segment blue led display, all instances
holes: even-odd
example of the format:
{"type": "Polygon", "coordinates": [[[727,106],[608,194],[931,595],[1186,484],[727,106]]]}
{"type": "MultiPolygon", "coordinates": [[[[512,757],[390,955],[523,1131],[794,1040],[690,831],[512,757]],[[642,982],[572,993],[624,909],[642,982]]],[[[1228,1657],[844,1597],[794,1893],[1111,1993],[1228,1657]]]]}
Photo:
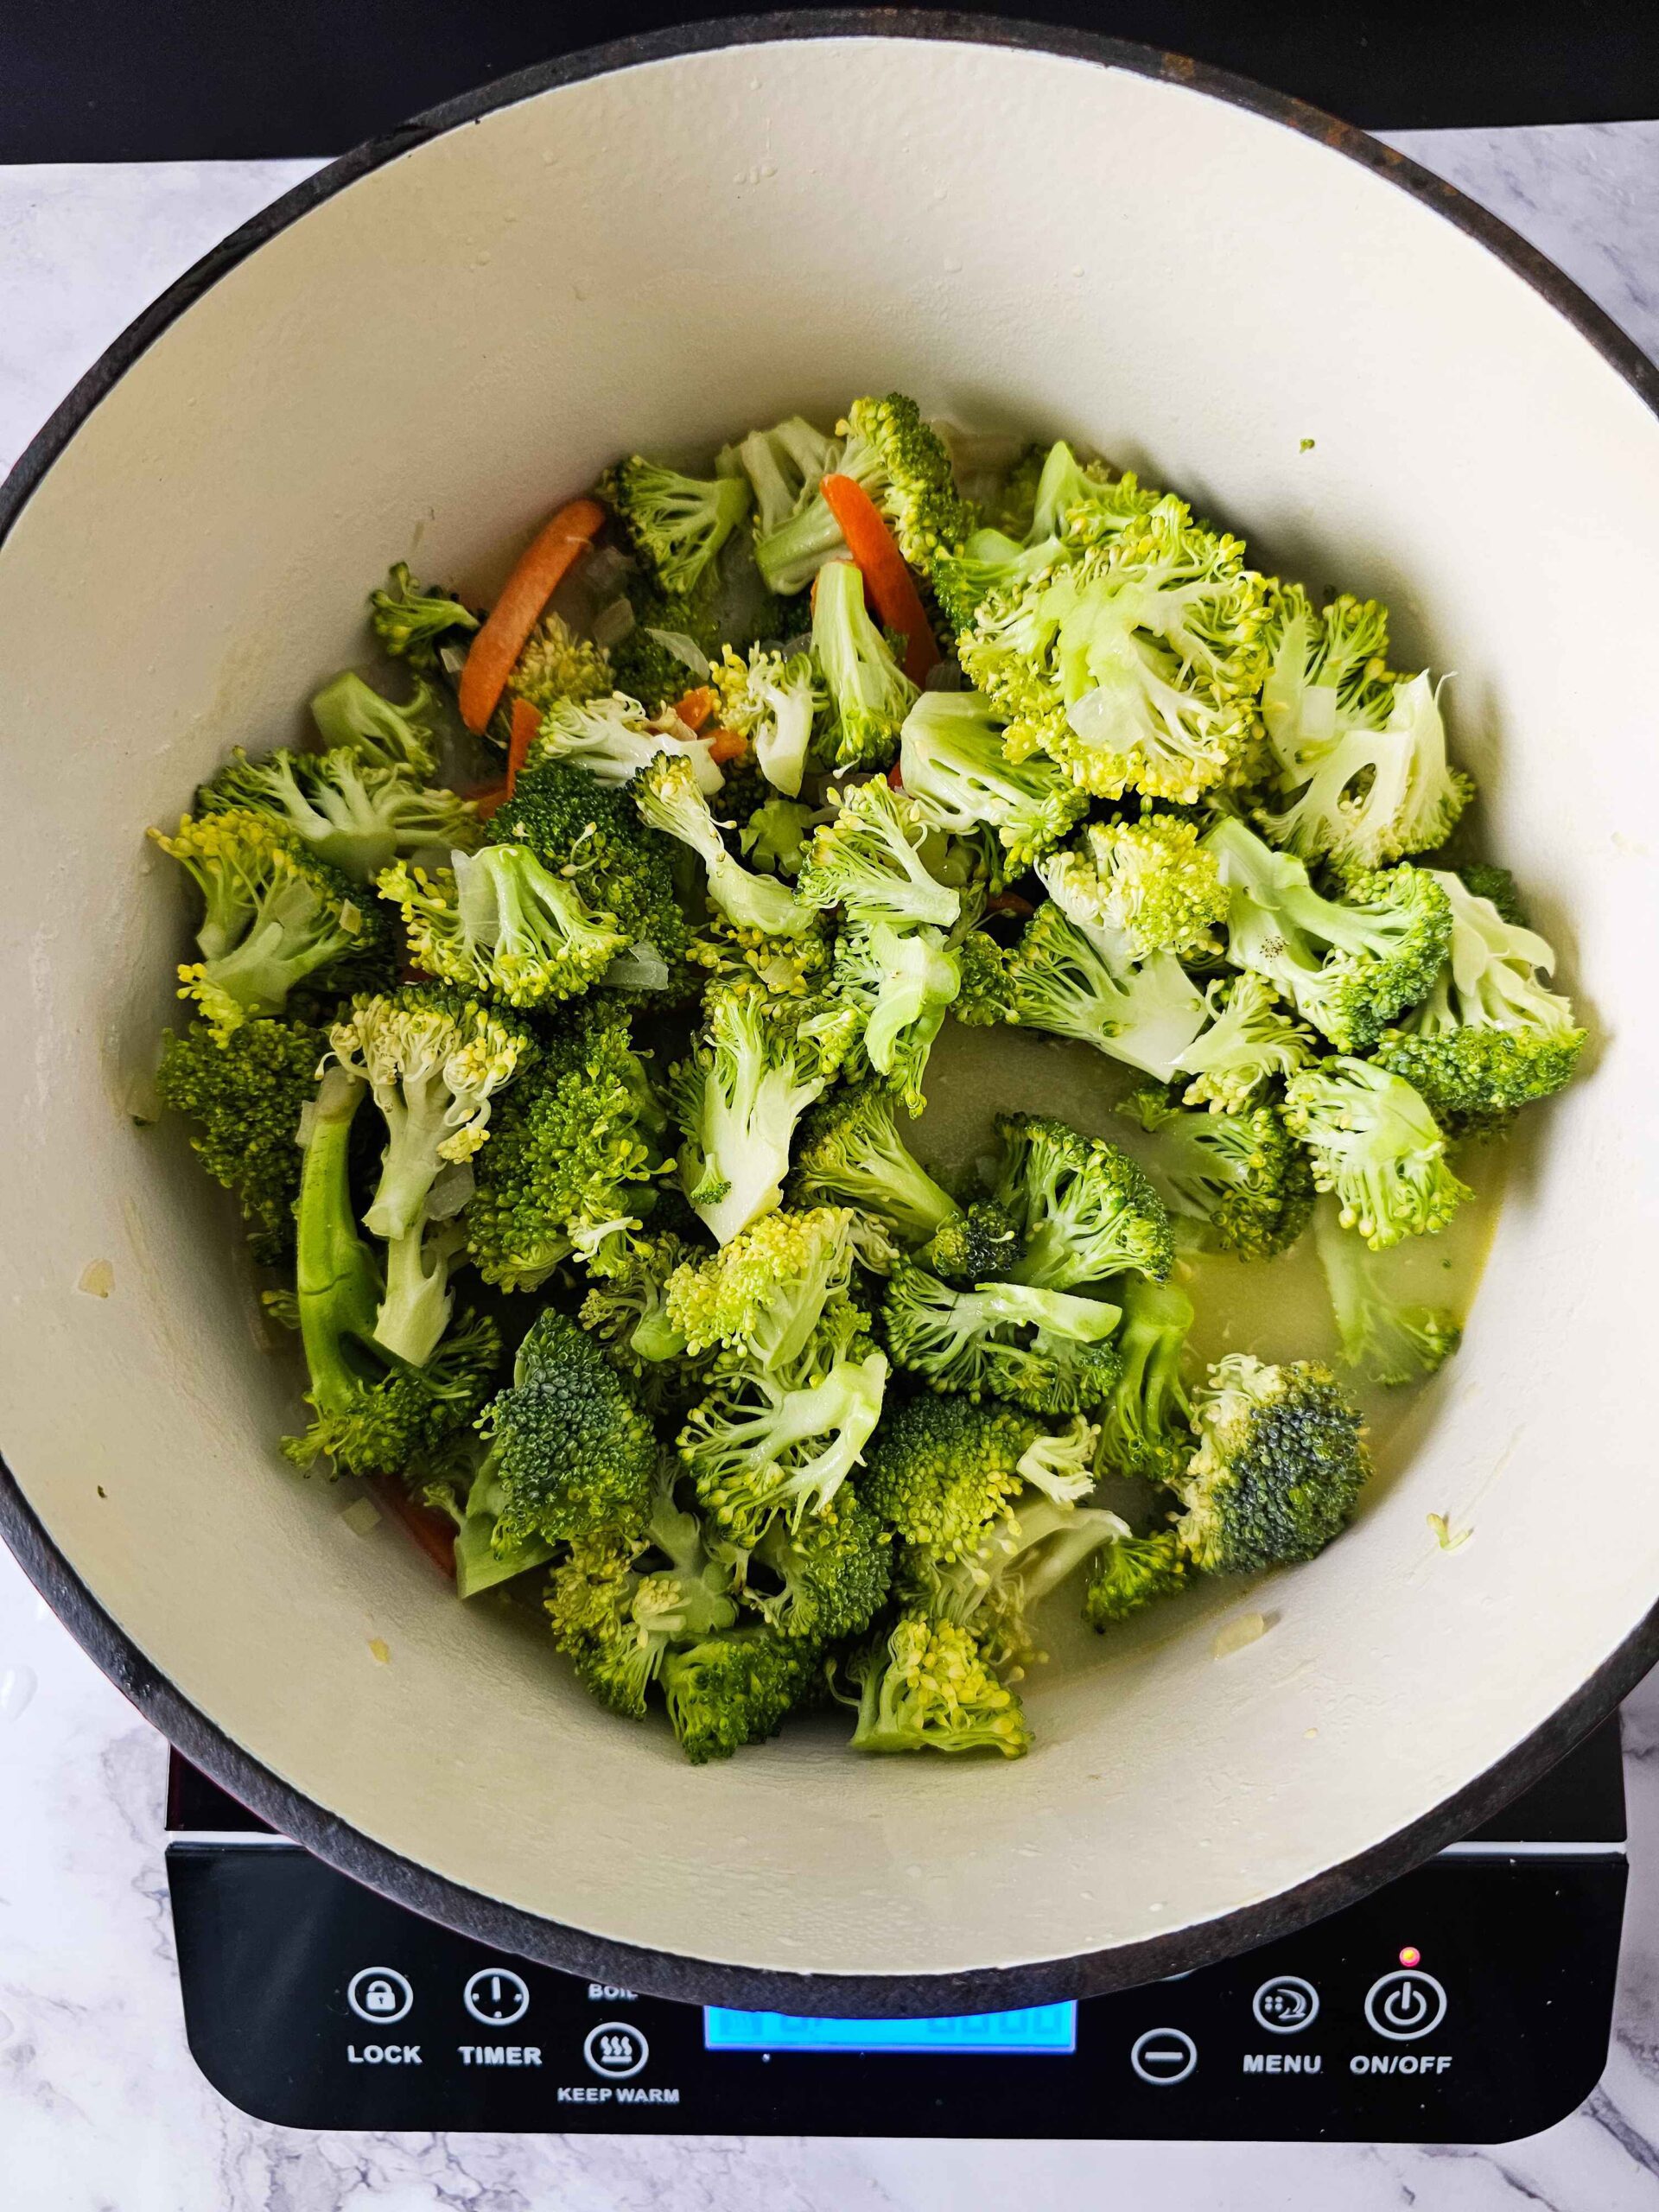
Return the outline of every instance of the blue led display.
{"type": "Polygon", "coordinates": [[[1067,2055],[1076,2049],[1077,2005],[1069,2002],[977,2015],[899,2019],[832,2018],[707,2007],[703,2014],[706,2050],[759,2052],[948,2053],[1067,2055]]]}

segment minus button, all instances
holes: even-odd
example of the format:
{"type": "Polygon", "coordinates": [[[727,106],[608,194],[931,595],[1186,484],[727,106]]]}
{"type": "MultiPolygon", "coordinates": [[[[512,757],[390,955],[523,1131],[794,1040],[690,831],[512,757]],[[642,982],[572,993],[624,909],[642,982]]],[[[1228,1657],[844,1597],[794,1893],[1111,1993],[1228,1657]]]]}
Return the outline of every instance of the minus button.
{"type": "Polygon", "coordinates": [[[1132,2069],[1141,2080],[1154,2086],[1172,2086],[1187,2079],[1196,2069],[1197,2051],[1193,2039],[1182,2031],[1170,2028],[1158,2028],[1144,2031],[1131,2046],[1130,2059],[1132,2069]]]}

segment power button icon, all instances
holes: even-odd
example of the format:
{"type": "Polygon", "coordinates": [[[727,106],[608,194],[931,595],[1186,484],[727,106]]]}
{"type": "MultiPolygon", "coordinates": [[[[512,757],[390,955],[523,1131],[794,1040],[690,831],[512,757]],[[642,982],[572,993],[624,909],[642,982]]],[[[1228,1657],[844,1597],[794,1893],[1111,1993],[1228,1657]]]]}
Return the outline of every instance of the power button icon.
{"type": "Polygon", "coordinates": [[[1386,1974],[1373,1984],[1364,2000],[1366,2020],[1377,2033],[1392,2041],[1408,2041],[1420,2038],[1439,2025],[1446,2012],[1446,1994],[1436,1979],[1420,1969],[1405,1969],[1386,1974]]]}

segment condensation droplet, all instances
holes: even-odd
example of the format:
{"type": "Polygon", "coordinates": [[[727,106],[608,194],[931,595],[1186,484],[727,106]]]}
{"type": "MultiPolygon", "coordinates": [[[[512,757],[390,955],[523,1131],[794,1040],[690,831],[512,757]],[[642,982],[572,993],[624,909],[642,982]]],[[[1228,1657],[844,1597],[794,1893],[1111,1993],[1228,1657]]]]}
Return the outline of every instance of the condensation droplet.
{"type": "Polygon", "coordinates": [[[81,1294],[99,1299],[107,1299],[113,1290],[115,1280],[113,1264],[107,1258],[90,1261],[83,1268],[77,1281],[76,1288],[81,1294]]]}
{"type": "Polygon", "coordinates": [[[32,1700],[37,1688],[37,1679],[33,1670],[24,1665],[0,1672],[0,1719],[10,1720],[18,1719],[32,1700]]]}
{"type": "Polygon", "coordinates": [[[1268,1624],[1265,1615],[1257,1611],[1242,1614],[1224,1624],[1215,1635],[1212,1648],[1214,1656],[1219,1660],[1254,1643],[1265,1634],[1268,1624]]]}

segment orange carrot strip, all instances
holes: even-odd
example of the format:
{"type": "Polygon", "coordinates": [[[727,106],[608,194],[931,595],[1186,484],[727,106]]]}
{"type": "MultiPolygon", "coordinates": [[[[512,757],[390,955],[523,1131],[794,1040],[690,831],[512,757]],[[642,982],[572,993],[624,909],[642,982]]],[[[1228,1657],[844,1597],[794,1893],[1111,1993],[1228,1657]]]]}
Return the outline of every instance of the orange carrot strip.
{"type": "Polygon", "coordinates": [[[473,638],[461,679],[459,702],[462,720],[474,734],[482,734],[498,706],[514,664],[558,583],[603,523],[604,510],[595,499],[583,497],[566,504],[549,520],[515,565],[486,620],[473,638]]]}
{"type": "Polygon", "coordinates": [[[710,758],[718,765],[746,757],[748,750],[747,741],[738,733],[723,728],[718,728],[708,734],[710,742],[710,758]]]}
{"type": "Polygon", "coordinates": [[[493,785],[474,790],[462,795],[472,798],[480,821],[488,821],[511,795],[504,781],[493,785]]]}
{"type": "Polygon", "coordinates": [[[715,694],[708,686],[699,686],[689,690],[676,702],[672,710],[692,731],[700,731],[714,712],[716,702],[715,694]]]}
{"type": "Polygon", "coordinates": [[[823,477],[819,488],[861,573],[874,610],[883,626],[905,634],[905,671],[919,686],[939,658],[916,584],[881,514],[861,486],[849,477],[833,473],[823,477]]]}
{"type": "Polygon", "coordinates": [[[531,747],[540,729],[542,716],[540,711],[524,698],[515,696],[512,702],[504,798],[510,798],[513,794],[518,776],[526,764],[531,747]]]}

